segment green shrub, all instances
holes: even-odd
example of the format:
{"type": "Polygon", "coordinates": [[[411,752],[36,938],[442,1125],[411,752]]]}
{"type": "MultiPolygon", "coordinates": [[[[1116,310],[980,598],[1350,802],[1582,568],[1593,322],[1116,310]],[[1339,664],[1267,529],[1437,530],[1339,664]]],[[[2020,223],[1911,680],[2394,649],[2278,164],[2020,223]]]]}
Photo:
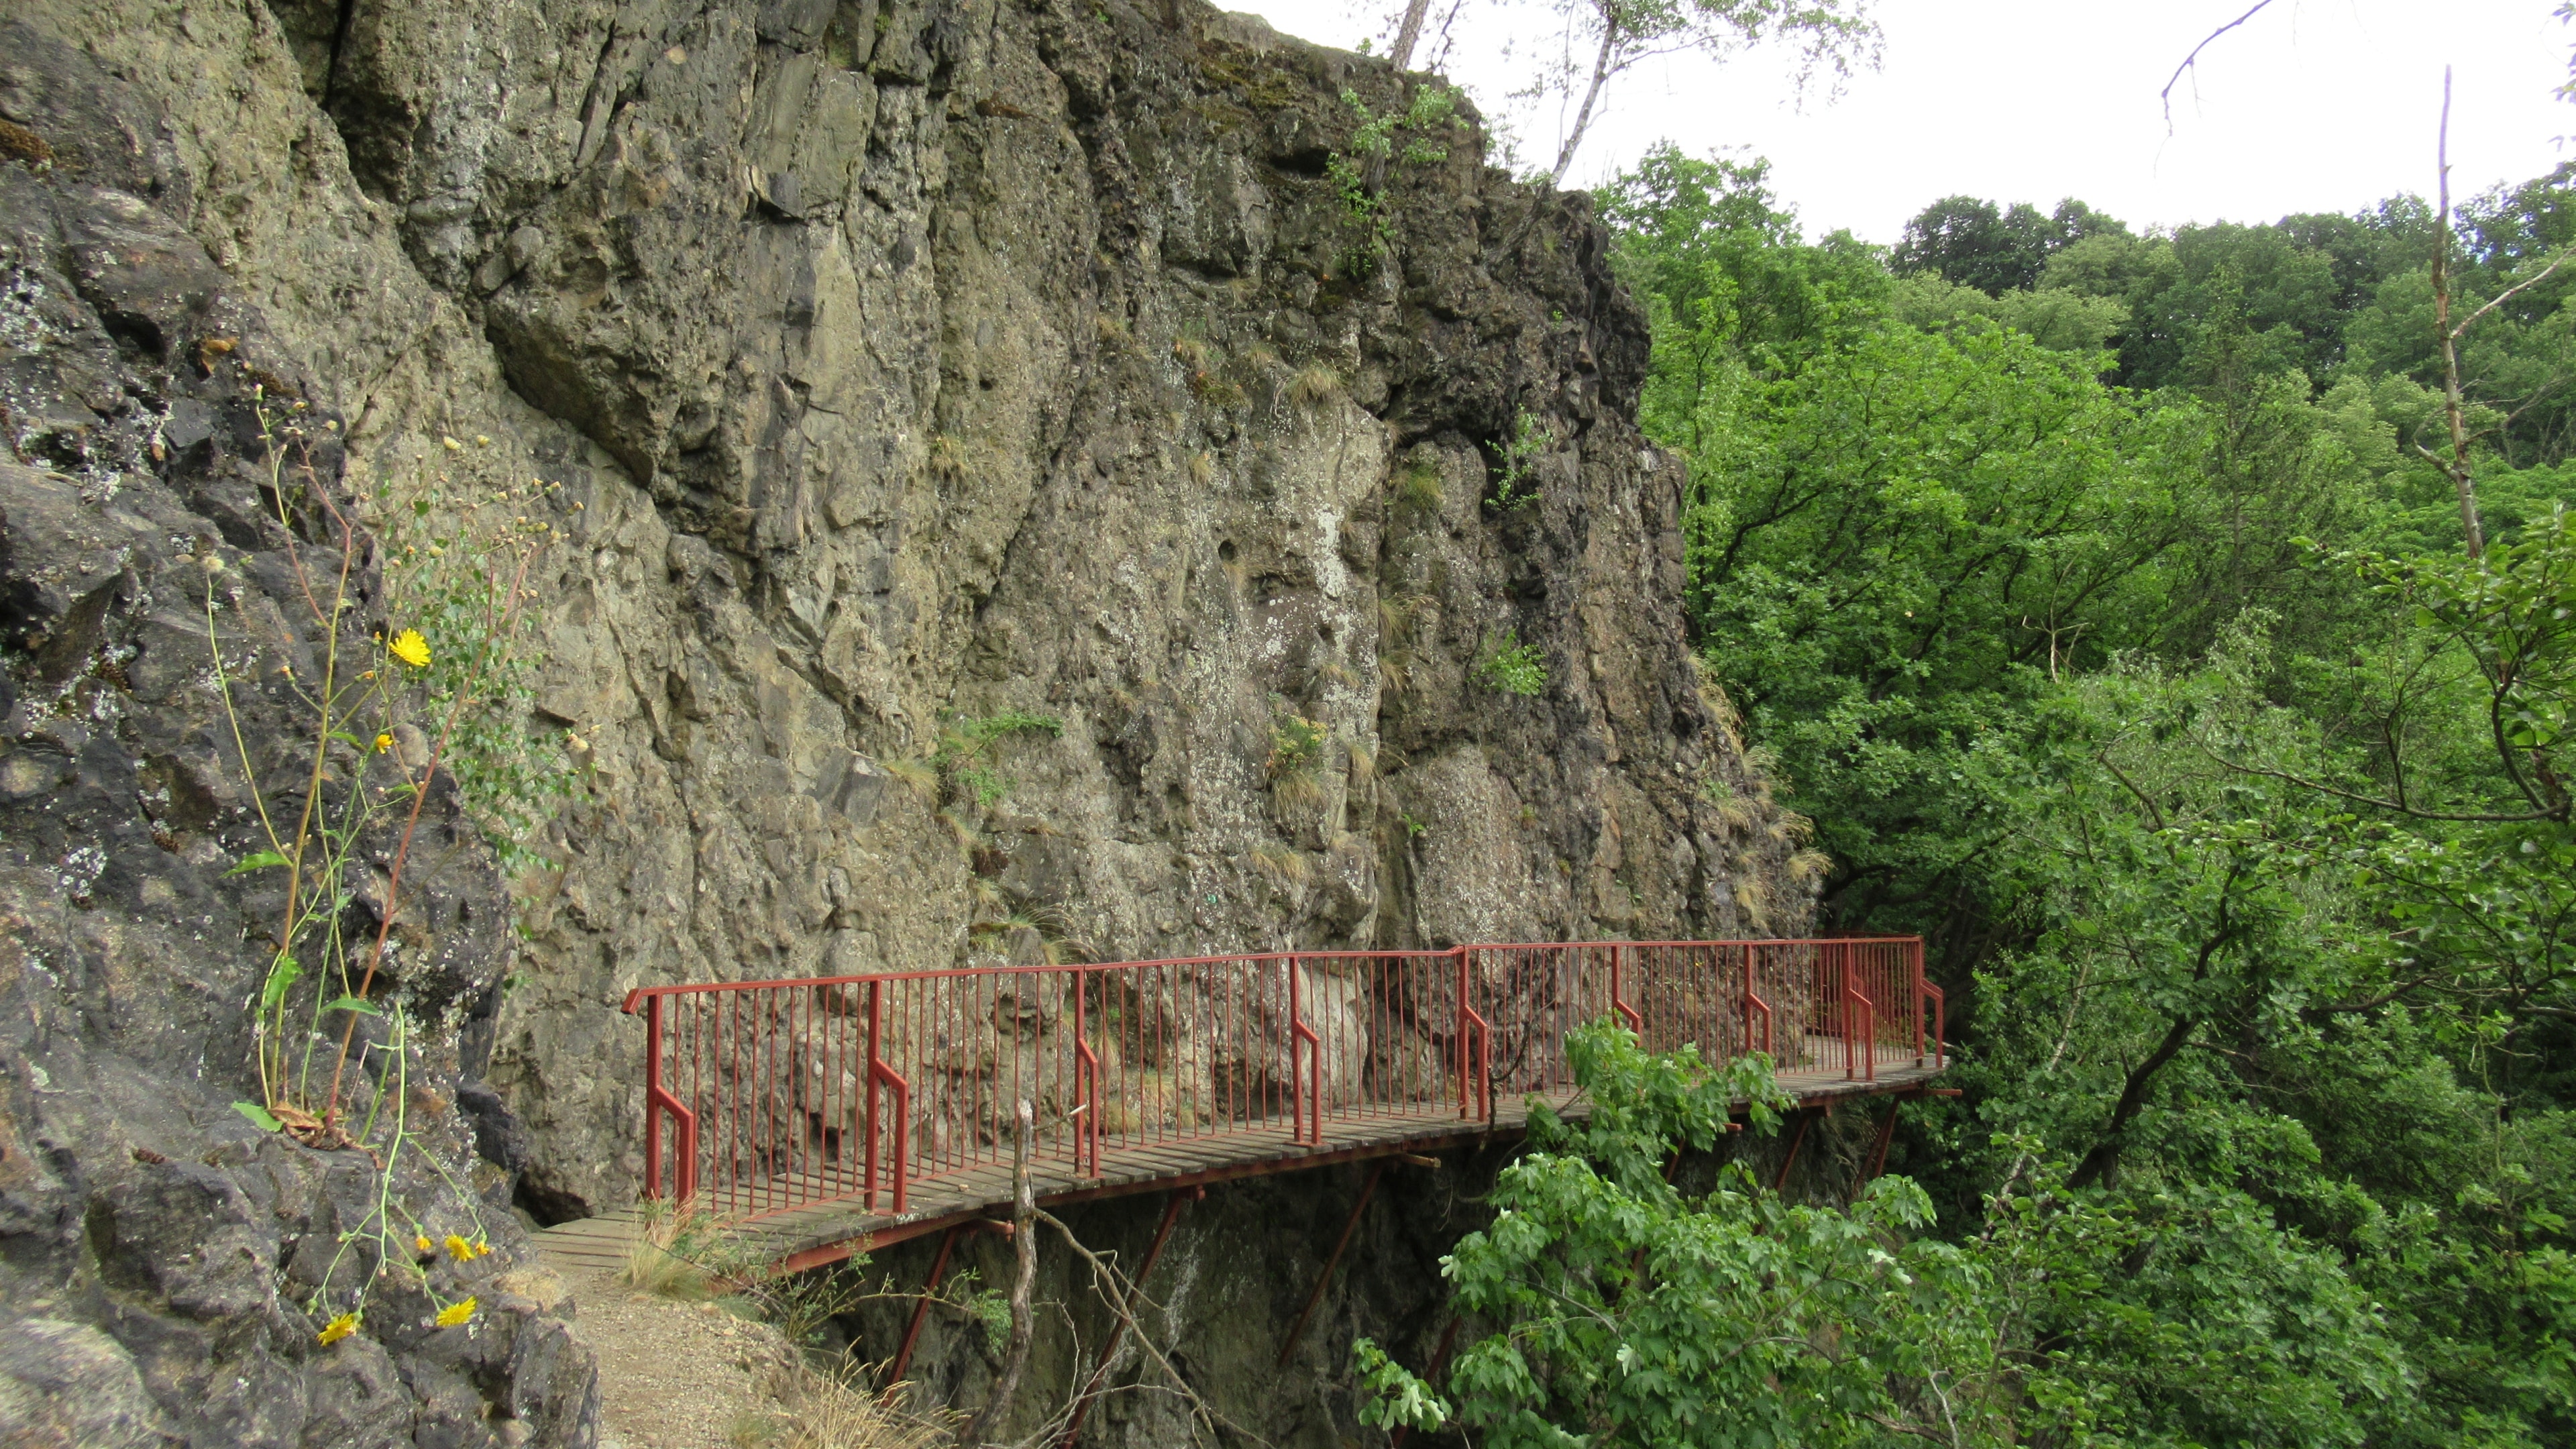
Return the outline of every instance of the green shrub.
{"type": "Polygon", "coordinates": [[[1474,674],[1479,682],[1500,692],[1527,697],[1542,694],[1548,681],[1538,645],[1519,641],[1516,629],[1508,629],[1476,663],[1474,674]]]}

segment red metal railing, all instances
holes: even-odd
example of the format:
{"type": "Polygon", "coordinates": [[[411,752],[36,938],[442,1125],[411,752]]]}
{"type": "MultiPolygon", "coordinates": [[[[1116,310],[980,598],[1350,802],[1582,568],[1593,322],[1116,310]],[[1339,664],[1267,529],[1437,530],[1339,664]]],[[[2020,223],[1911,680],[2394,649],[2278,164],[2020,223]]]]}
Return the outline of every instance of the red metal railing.
{"type": "Polygon", "coordinates": [[[1653,1051],[1694,1043],[1713,1062],[1766,1050],[1783,1072],[1874,1079],[1882,1057],[1942,1062],[1943,997],[1924,977],[1919,939],[1472,945],[1441,951],[1316,951],[1129,963],[990,968],[638,988],[624,1006],[646,1018],[644,1195],[694,1199],[721,1216],[750,1217],[843,1198],[901,1214],[917,1182],[1008,1170],[1015,1103],[1034,1103],[1042,1152],[1096,1177],[1105,1154],[1183,1151],[1208,1139],[1274,1133],[1301,1145],[1367,1139],[1371,1126],[1493,1119],[1495,1098],[1535,1093],[1562,1101],[1575,1087],[1563,1046],[1571,1028],[1614,1014],[1653,1051]]]}

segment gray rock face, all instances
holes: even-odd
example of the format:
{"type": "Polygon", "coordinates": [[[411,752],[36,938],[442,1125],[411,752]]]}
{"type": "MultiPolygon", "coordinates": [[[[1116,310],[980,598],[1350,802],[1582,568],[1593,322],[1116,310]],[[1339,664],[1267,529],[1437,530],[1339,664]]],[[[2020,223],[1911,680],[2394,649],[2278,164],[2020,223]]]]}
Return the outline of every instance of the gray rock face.
{"type": "MultiPolygon", "coordinates": [[[[1073,956],[1107,960],[1265,948],[1783,931],[1804,923],[1809,890],[1679,632],[1681,470],[1632,427],[1648,340],[1583,199],[1518,185],[1484,166],[1470,115],[1431,161],[1390,165],[1379,246],[1324,172],[1367,108],[1400,108],[1411,79],[1185,0],[496,0],[165,7],[139,0],[22,0],[0,41],[0,115],[42,146],[0,145],[8,295],[0,301],[0,648],[1,993],[0,1223],[10,1284],[115,1337],[179,1434],[257,1442],[480,1442],[466,1409],[573,1442],[588,1371],[543,1313],[494,1322],[467,1363],[430,1365],[437,1339],[363,1336],[318,1355],[278,1289],[348,1190],[342,1166],[240,1122],[261,902],[227,867],[249,816],[203,687],[202,549],[225,552],[251,609],[290,619],[294,557],[266,522],[249,388],[310,400],[320,474],[355,492],[436,470],[467,489],[550,481],[534,734],[580,787],[534,845],[556,863],[516,881],[517,940],[497,866],[448,798],[418,897],[430,949],[402,990],[439,1023],[423,1131],[490,1164],[470,1185],[557,1217],[623,1204],[639,1176],[641,1031],[616,1008],[636,985],[1073,956]],[[1535,501],[1498,510],[1491,479],[1525,422],[1551,440],[1528,465],[1535,501]],[[1538,648],[1541,692],[1503,693],[1477,668],[1508,636],[1538,648]],[[1010,710],[1059,722],[971,743],[1010,710]],[[181,1257],[133,1222],[195,1236],[181,1257]]],[[[253,749],[273,749],[290,701],[270,683],[247,706],[253,749]]],[[[284,629],[270,667],[313,652],[284,629]]]]}
{"type": "Polygon", "coordinates": [[[32,1316],[0,1327],[0,1441],[15,1445],[94,1449],[160,1449],[173,1441],[166,1418],[144,1388],[131,1355],[113,1339],[88,1325],[32,1316]]]}
{"type": "MultiPolygon", "coordinates": [[[[152,103],[83,53],[14,21],[0,23],[0,112],[46,149],[0,170],[0,634],[0,1269],[0,1440],[13,1445],[488,1445],[504,1430],[547,1445],[589,1442],[594,1374],[560,1320],[499,1294],[472,1325],[435,1330],[422,1283],[373,1293],[359,1334],[325,1345],[318,1333],[380,1265],[373,1240],[350,1241],[380,1201],[378,1168],[360,1151],[317,1151],[253,1126],[230,1104],[254,1096],[250,1029],[284,892],[270,875],[229,872],[264,841],[257,810],[288,808],[290,791],[254,799],[238,762],[253,759],[270,782],[299,778],[280,762],[309,747],[296,681],[317,679],[323,647],[302,613],[300,576],[338,557],[278,519],[260,410],[307,435],[315,484],[338,490],[341,419],[309,404],[323,387],[184,225],[191,190],[152,103]],[[219,647],[231,676],[229,714],[212,668],[219,647]]],[[[428,1283],[459,1299],[529,1255],[499,1168],[476,1166],[455,1100],[507,965],[503,884],[450,789],[432,790],[396,920],[405,947],[376,987],[437,1028],[406,1051],[410,1135],[383,1182],[384,1199],[438,1233],[489,1227],[493,1255],[433,1270],[428,1283]]],[[[349,909],[364,912],[393,842],[378,830],[356,842],[349,909]]],[[[348,1099],[362,1112],[391,1100],[374,1025],[348,1099]]],[[[379,595],[373,563],[361,558],[351,604],[363,614],[379,595]]],[[[331,778],[378,784],[353,750],[331,778]]]]}

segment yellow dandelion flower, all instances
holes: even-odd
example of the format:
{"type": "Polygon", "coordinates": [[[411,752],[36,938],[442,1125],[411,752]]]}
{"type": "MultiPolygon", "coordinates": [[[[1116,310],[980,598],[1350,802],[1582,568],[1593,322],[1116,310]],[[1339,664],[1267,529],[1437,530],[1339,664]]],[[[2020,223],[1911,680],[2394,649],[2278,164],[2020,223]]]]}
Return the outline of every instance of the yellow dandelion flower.
{"type": "Polygon", "coordinates": [[[477,1298],[470,1296],[443,1309],[435,1318],[436,1326],[443,1328],[461,1325],[469,1321],[473,1316],[477,1306],[477,1298]]]}
{"type": "Polygon", "coordinates": [[[415,1250],[424,1253],[431,1251],[434,1245],[427,1235],[421,1234],[415,1237],[415,1250]]]}
{"type": "Polygon", "coordinates": [[[467,1261],[476,1256],[473,1244],[458,1234],[445,1235],[443,1242],[444,1246],[452,1258],[459,1262],[467,1261]]]}
{"type": "MultiPolygon", "coordinates": [[[[394,744],[394,740],[390,733],[381,732],[375,737],[374,744],[375,751],[380,754],[390,751],[394,744]]],[[[421,1245],[426,1249],[427,1243],[424,1238],[421,1245]]]]}
{"type": "Polygon", "coordinates": [[[477,1257],[488,1256],[493,1250],[487,1240],[479,1234],[474,1243],[477,1257]]]}
{"type": "Polygon", "coordinates": [[[317,1335],[319,1343],[327,1346],[350,1336],[356,1331],[360,1321],[360,1315],[354,1311],[335,1316],[317,1335]]]}
{"type": "Polygon", "coordinates": [[[406,629],[399,634],[388,647],[391,654],[400,661],[415,668],[425,668],[431,661],[431,652],[423,636],[415,629],[406,629]]]}

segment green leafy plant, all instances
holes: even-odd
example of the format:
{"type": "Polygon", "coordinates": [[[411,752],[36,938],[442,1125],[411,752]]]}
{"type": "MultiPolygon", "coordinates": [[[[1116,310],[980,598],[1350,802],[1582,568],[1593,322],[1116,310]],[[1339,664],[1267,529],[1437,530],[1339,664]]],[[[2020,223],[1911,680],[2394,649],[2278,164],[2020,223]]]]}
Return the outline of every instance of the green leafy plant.
{"type": "MultiPolygon", "coordinates": [[[[283,871],[283,900],[254,1012],[254,1046],[262,1099],[243,1115],[321,1147],[356,1145],[339,1117],[359,1020],[384,1014],[371,998],[400,913],[403,873],[437,772],[473,771],[486,806],[511,814],[516,766],[507,752],[484,753],[491,714],[506,711],[532,662],[518,644],[528,570],[552,540],[552,528],[520,514],[477,533],[471,507],[456,531],[404,548],[437,565],[460,539],[473,547],[427,586],[407,586],[399,559],[386,558],[386,600],[398,622],[363,633],[358,577],[378,538],[313,472],[304,403],[280,406],[263,397],[258,404],[273,525],[308,619],[313,677],[298,676],[291,640],[279,641],[288,660],[270,671],[299,710],[303,780],[276,809],[245,736],[234,696],[261,625],[244,586],[230,580],[219,550],[201,552],[210,674],[266,847],[248,854],[228,872],[283,871]],[[381,879],[359,851],[371,832],[399,814],[400,829],[381,879]],[[351,938],[349,909],[364,893],[377,925],[372,940],[351,938]],[[330,573],[311,568],[306,533],[323,534],[330,573]],[[336,1050],[327,1050],[326,1027],[336,1017],[341,1027],[336,1050]],[[406,606],[430,607],[425,618],[404,616],[406,606]]],[[[442,447],[460,453],[466,445],[444,437],[442,447]]]]}
{"type": "Polygon", "coordinates": [[[1373,274],[1394,239],[1383,187],[1384,170],[1391,159],[1410,165],[1435,164],[1447,158],[1447,148],[1432,143],[1431,136],[1454,125],[1459,92],[1445,86],[1418,86],[1404,110],[1378,114],[1351,89],[1343,89],[1340,99],[1360,119],[1346,150],[1330,154],[1325,172],[1342,205],[1347,239],[1337,264],[1345,275],[1361,279],[1373,274]]]}
{"type": "Polygon", "coordinates": [[[1283,778],[1310,774],[1319,764],[1328,735],[1327,727],[1320,722],[1283,710],[1274,714],[1271,732],[1272,747],[1266,763],[1266,774],[1274,782],[1283,778]]]}
{"type": "MultiPolygon", "coordinates": [[[[405,870],[436,775],[446,769],[477,823],[515,843],[534,814],[517,804],[555,791],[528,778],[516,748],[496,744],[490,720],[523,705],[533,654],[518,643],[529,568],[552,542],[552,527],[519,511],[500,523],[479,502],[443,510],[434,490],[398,519],[437,521],[384,557],[398,530],[376,530],[315,473],[306,405],[256,402],[275,543],[287,561],[306,617],[303,641],[291,635],[261,649],[263,612],[214,546],[200,544],[210,675],[265,848],[248,852],[228,873],[281,872],[282,904],[253,1011],[253,1045],[261,1099],[234,1104],[246,1121],[321,1149],[356,1149],[371,1158],[373,1184],[364,1213],[344,1228],[307,1308],[322,1320],[315,1339],[326,1347],[359,1331],[374,1292],[400,1286],[428,1297],[437,1329],[470,1323],[478,1302],[462,1269],[492,1252],[472,1193],[411,1139],[408,1073],[419,1030],[403,1000],[373,1000],[402,908],[405,870]],[[290,702],[302,779],[281,792],[262,778],[236,696],[264,684],[290,702]],[[408,1162],[428,1169],[462,1203],[465,1220],[434,1236],[395,1187],[408,1162]],[[360,574],[372,557],[384,563],[386,622],[367,630],[360,574]],[[351,933],[351,907],[364,899],[377,924],[372,939],[351,933]],[[353,1132],[343,1107],[353,1089],[368,1103],[353,1132]],[[400,825],[380,871],[372,854],[395,821],[400,825]],[[362,1020],[382,1022],[380,1040],[359,1040],[362,1020]]],[[[442,437],[445,452],[463,453],[466,444],[442,437]]]]}
{"type": "Polygon", "coordinates": [[[554,503],[560,484],[499,482],[425,464],[420,476],[404,484],[388,484],[378,497],[388,613],[439,644],[416,669],[422,715],[449,720],[440,766],[454,781],[469,815],[509,876],[554,863],[533,848],[538,833],[582,778],[564,750],[580,736],[535,727],[535,683],[543,652],[523,629],[530,567],[555,538],[552,528],[529,514],[554,503]]]}
{"type": "Polygon", "coordinates": [[[1495,469],[1492,505],[1499,511],[1509,512],[1522,507],[1539,497],[1539,486],[1535,476],[1535,463],[1557,446],[1558,438],[1542,419],[1525,408],[1516,414],[1514,433],[1502,446],[1495,469]]]}
{"type": "Polygon", "coordinates": [[[1516,629],[1507,629],[1479,658],[1473,672],[1479,682],[1497,691],[1518,696],[1531,697],[1541,694],[1548,684],[1539,646],[1519,641],[1516,629]]]}
{"type": "Polygon", "coordinates": [[[415,1149],[408,1129],[410,1057],[415,1053],[415,1025],[399,1004],[389,1013],[387,1041],[380,1047],[367,1043],[361,1053],[383,1053],[387,1080],[350,1144],[378,1156],[364,1213],[341,1232],[317,1288],[303,1307],[323,1321],[315,1340],[326,1347],[359,1331],[371,1299],[380,1290],[399,1287],[420,1293],[433,1305],[432,1326],[442,1329],[470,1324],[480,1305],[467,1267],[493,1252],[474,1193],[462,1186],[432,1152],[415,1149]],[[435,1237],[394,1188],[406,1151],[444,1184],[463,1209],[464,1221],[435,1237]]]}
{"type": "Polygon", "coordinates": [[[1043,712],[1007,708],[989,716],[957,716],[949,720],[941,732],[930,762],[963,796],[980,808],[991,809],[1007,797],[1015,782],[994,765],[990,756],[998,742],[1014,736],[1028,734],[1058,737],[1064,730],[1061,717],[1043,712]]]}
{"type": "Polygon", "coordinates": [[[1386,1355],[1373,1340],[1364,1337],[1353,1341],[1353,1354],[1364,1396],[1358,1412],[1362,1422],[1384,1429],[1403,1427],[1427,1433],[1444,1427],[1454,1413],[1453,1407],[1386,1355]]]}

